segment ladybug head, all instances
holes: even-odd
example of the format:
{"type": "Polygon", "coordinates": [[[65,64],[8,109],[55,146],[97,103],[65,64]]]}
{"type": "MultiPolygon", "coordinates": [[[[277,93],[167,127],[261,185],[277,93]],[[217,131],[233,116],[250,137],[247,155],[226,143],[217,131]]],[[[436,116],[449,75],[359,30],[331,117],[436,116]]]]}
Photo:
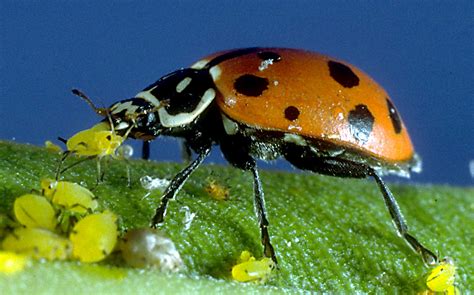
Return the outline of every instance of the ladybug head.
{"type": "Polygon", "coordinates": [[[171,73],[163,77],[137,94],[134,98],[119,102],[111,106],[110,109],[117,131],[123,128],[118,124],[122,123],[124,130],[128,127],[124,122],[135,126],[130,133],[130,137],[147,140],[157,137],[160,133],[172,133],[176,130],[182,130],[192,127],[193,124],[214,99],[216,94],[212,78],[207,70],[187,69],[182,69],[171,73]],[[117,121],[120,118],[122,122],[117,121]]]}
{"type": "Polygon", "coordinates": [[[143,99],[134,98],[123,100],[113,104],[108,108],[102,108],[96,107],[90,98],[80,91],[74,88],[72,92],[86,101],[96,113],[106,118],[101,121],[109,122],[113,129],[119,136],[130,137],[138,139],[147,140],[152,139],[159,135],[162,127],[158,119],[157,111],[161,106],[158,102],[157,106],[143,99]]]}
{"type": "Polygon", "coordinates": [[[128,137],[144,140],[150,140],[158,136],[162,131],[163,127],[160,123],[158,112],[159,108],[163,107],[161,103],[155,105],[142,98],[132,98],[113,103],[108,109],[110,115],[108,119],[112,123],[117,134],[122,135],[127,134],[128,137]]]}
{"type": "Polygon", "coordinates": [[[104,117],[112,123],[117,134],[122,135],[126,134],[130,137],[143,140],[150,140],[163,133],[168,135],[176,130],[189,129],[215,98],[216,92],[212,78],[208,70],[188,68],[176,71],[166,75],[140,92],[133,98],[123,100],[113,104],[107,109],[96,107],[89,98],[76,89],[73,93],[86,100],[96,113],[104,117]]]}

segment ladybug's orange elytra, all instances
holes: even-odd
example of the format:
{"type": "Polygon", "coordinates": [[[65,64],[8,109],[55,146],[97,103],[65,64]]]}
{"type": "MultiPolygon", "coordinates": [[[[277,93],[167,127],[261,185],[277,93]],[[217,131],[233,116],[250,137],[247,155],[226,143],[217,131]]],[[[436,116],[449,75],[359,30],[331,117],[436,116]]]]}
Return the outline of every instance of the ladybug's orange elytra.
{"type": "MultiPolygon", "coordinates": [[[[221,111],[234,120],[259,129],[274,130],[296,134],[342,146],[390,163],[405,162],[411,161],[414,155],[414,150],[408,134],[399,115],[385,90],[362,71],[351,65],[321,54],[301,50],[274,48],[263,48],[261,54],[251,54],[223,61],[212,70],[220,74],[214,78],[218,90],[217,103],[221,111]],[[269,56],[273,58],[271,64],[264,64],[269,56]]],[[[213,56],[203,59],[211,60],[213,56]]]]}

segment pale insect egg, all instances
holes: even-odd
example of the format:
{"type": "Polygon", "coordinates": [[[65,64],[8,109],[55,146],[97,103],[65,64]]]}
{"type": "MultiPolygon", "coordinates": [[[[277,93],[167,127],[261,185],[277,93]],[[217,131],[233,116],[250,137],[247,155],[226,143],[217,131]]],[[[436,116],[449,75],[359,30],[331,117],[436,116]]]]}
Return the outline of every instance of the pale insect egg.
{"type": "Polygon", "coordinates": [[[174,272],[178,271],[184,267],[183,261],[172,240],[161,231],[155,229],[145,228],[140,229],[133,229],[127,232],[123,238],[120,248],[123,257],[129,266],[140,268],[146,268],[146,267],[158,269],[161,271],[170,272],[174,272]]]}

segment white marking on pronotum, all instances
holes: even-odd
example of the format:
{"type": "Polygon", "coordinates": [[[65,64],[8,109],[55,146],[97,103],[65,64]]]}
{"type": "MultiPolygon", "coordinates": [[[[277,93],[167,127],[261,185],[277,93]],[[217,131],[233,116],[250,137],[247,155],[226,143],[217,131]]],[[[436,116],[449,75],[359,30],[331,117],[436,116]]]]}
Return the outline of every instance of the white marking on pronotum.
{"type": "Polygon", "coordinates": [[[203,69],[205,66],[209,61],[205,59],[198,61],[191,66],[191,68],[196,69],[203,69]]]}
{"type": "Polygon", "coordinates": [[[218,81],[219,77],[220,78],[222,71],[220,67],[216,65],[217,66],[213,66],[210,70],[211,71],[209,71],[211,75],[214,82],[218,81]]]}
{"type": "Polygon", "coordinates": [[[200,101],[196,107],[192,112],[188,113],[182,113],[175,115],[171,115],[167,112],[165,108],[160,108],[158,111],[161,124],[165,127],[175,127],[186,124],[190,123],[208,107],[215,97],[216,93],[213,88],[208,88],[204,93],[200,101]]]}
{"type": "Polygon", "coordinates": [[[283,138],[284,141],[286,142],[293,143],[300,146],[306,146],[307,144],[307,143],[303,137],[299,135],[294,134],[286,133],[283,138]]]}
{"type": "Polygon", "coordinates": [[[187,77],[185,78],[177,84],[176,88],[176,92],[179,93],[180,93],[191,83],[192,79],[193,78],[187,77]]]}
{"type": "Polygon", "coordinates": [[[111,114],[117,114],[125,110],[127,115],[135,112],[138,108],[138,106],[133,105],[133,102],[131,101],[127,101],[125,102],[120,102],[111,107],[111,114]]]}
{"type": "Polygon", "coordinates": [[[147,91],[145,91],[140,92],[134,97],[138,98],[141,98],[147,101],[153,105],[155,107],[157,107],[161,105],[160,102],[151,92],[154,88],[151,89],[147,91]]]}
{"type": "Polygon", "coordinates": [[[229,119],[226,115],[222,114],[221,113],[222,117],[223,124],[226,134],[231,135],[233,135],[237,133],[238,131],[238,124],[229,119]]]}

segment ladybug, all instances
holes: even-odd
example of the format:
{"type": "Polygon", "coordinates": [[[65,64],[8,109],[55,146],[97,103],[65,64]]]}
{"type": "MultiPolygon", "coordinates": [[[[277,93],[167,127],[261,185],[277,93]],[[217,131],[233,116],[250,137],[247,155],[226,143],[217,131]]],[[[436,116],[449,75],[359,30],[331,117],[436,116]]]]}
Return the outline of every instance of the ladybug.
{"type": "MultiPolygon", "coordinates": [[[[234,166],[253,174],[255,203],[264,255],[277,262],[275,252],[270,240],[263,190],[255,159],[272,160],[282,157],[298,168],[332,176],[359,178],[372,177],[377,183],[398,233],[422,258],[425,264],[434,265],[438,260],[437,256],[423,245],[410,233],[395,198],[380,177],[385,174],[408,176],[411,171],[420,172],[420,161],[415,153],[407,131],[398,112],[385,90],[366,74],[352,65],[325,55],[299,49],[253,47],[220,52],[208,56],[189,67],[180,69],[164,76],[140,92],[135,97],[112,104],[107,110],[116,131],[120,136],[128,132],[130,137],[148,142],[161,135],[184,138],[185,148],[198,154],[196,158],[174,177],[165,191],[151,223],[152,228],[163,223],[169,201],[174,198],[187,179],[209,154],[213,145],[218,145],[227,161],[234,166]]],[[[104,116],[104,110],[94,107],[97,113],[104,116]]]]}

